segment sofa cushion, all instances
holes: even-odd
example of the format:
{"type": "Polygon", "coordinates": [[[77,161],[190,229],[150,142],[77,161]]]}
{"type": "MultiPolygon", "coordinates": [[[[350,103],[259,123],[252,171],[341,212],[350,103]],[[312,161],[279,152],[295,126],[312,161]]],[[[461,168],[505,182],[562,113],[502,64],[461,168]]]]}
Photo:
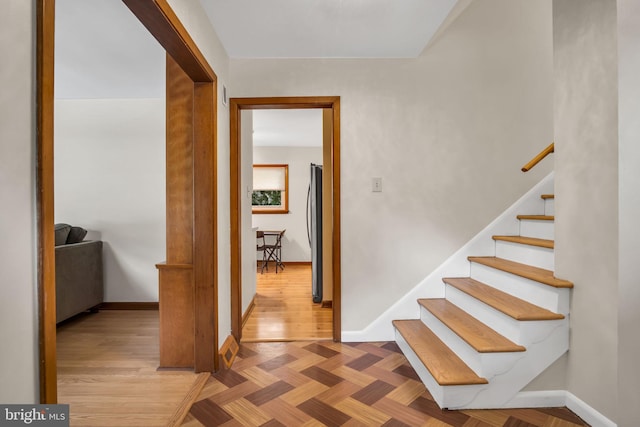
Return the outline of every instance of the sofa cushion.
{"type": "Polygon", "coordinates": [[[60,223],[54,225],[55,241],[55,246],[63,245],[67,243],[67,239],[72,228],[69,224],[60,223]]]}
{"type": "Polygon", "coordinates": [[[68,236],[66,240],[66,244],[72,244],[82,242],[88,231],[80,227],[74,226],[72,226],[69,231],[68,236]]]}

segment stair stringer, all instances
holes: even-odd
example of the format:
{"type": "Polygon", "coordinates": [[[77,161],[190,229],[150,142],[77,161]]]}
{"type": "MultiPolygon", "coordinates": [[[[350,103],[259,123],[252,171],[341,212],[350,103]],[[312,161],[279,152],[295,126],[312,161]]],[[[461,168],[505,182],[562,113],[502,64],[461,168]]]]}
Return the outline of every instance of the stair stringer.
{"type": "Polygon", "coordinates": [[[568,319],[564,319],[552,332],[549,336],[539,342],[533,343],[527,347],[526,356],[518,360],[507,372],[488,378],[489,386],[480,390],[467,402],[458,406],[445,406],[450,409],[486,409],[503,408],[529,383],[549,367],[555,361],[568,351],[569,335],[569,324],[568,319]]]}
{"type": "Polygon", "coordinates": [[[544,214],[545,202],[540,198],[540,194],[553,193],[554,189],[554,173],[551,172],[475,236],[434,270],[363,329],[353,331],[343,330],[341,336],[342,342],[357,342],[394,341],[396,334],[391,321],[398,319],[418,319],[420,313],[416,300],[420,298],[444,298],[445,287],[442,281],[442,277],[465,277],[470,275],[470,264],[467,259],[468,256],[495,253],[495,243],[492,238],[493,235],[520,235],[521,222],[516,219],[517,215],[523,212],[538,214],[544,214]]]}

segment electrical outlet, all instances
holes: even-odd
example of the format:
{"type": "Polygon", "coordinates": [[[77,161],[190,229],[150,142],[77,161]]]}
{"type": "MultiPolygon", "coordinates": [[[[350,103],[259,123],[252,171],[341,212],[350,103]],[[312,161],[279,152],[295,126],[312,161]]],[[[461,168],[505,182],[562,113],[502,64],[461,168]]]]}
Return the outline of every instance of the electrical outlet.
{"type": "Polygon", "coordinates": [[[374,177],[372,180],[372,192],[382,192],[382,178],[380,177],[374,177]]]}

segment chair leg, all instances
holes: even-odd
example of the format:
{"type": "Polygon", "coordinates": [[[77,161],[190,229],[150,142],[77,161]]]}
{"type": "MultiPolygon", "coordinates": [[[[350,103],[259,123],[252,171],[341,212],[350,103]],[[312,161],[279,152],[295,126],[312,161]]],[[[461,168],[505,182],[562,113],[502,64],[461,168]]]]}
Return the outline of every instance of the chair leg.
{"type": "MultiPolygon", "coordinates": [[[[265,249],[264,258],[264,263],[266,267],[266,268],[268,272],[268,264],[270,260],[274,259],[273,256],[273,249],[269,248],[267,248],[265,249]]],[[[276,268],[276,272],[277,274],[277,270],[276,268]]]]}
{"type": "Polygon", "coordinates": [[[281,247],[278,247],[276,250],[275,256],[276,268],[276,274],[277,272],[278,267],[280,267],[281,270],[284,270],[284,264],[282,263],[281,256],[281,247]]]}
{"type": "Polygon", "coordinates": [[[278,258],[279,260],[280,267],[283,271],[285,266],[284,263],[282,262],[281,255],[281,249],[280,247],[279,254],[278,258]]]}

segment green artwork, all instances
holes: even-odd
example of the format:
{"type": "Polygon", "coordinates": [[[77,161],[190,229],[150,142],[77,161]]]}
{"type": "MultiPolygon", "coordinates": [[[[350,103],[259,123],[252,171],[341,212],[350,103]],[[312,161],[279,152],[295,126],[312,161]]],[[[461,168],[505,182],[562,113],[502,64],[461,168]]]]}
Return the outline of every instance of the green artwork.
{"type": "Polygon", "coordinates": [[[281,190],[257,190],[252,192],[252,206],[281,206],[281,190]]]}

